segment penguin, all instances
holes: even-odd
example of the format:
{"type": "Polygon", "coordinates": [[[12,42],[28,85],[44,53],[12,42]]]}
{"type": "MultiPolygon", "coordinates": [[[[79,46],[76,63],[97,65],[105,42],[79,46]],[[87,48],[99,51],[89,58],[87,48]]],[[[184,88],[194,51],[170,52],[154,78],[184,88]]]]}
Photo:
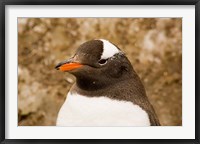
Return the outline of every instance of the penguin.
{"type": "Polygon", "coordinates": [[[76,77],[76,81],[68,93],[66,99],[59,112],[56,123],[57,126],[159,126],[160,123],[152,105],[149,101],[145,91],[145,89],[139,77],[126,56],[115,44],[103,39],[94,39],[86,42],[80,45],[75,53],[75,55],[67,60],[61,62],[54,67],[54,68],[63,72],[68,72],[76,77]]]}

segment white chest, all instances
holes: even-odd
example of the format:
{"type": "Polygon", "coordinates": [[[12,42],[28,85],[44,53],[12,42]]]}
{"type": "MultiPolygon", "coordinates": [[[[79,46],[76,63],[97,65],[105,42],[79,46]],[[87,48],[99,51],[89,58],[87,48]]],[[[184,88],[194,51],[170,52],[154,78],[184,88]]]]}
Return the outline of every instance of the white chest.
{"type": "Polygon", "coordinates": [[[113,100],[109,98],[105,97],[94,97],[92,98],[75,94],[68,93],[67,99],[61,108],[57,119],[57,126],[150,126],[150,122],[147,113],[138,106],[130,102],[121,101],[113,100]]]}

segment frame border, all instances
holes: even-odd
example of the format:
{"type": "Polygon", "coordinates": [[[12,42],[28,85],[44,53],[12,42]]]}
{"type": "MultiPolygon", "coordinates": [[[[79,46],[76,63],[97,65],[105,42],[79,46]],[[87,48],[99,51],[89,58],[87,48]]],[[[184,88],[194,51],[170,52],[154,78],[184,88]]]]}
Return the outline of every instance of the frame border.
{"type": "Polygon", "coordinates": [[[1,83],[0,92],[0,143],[14,143],[18,144],[25,143],[36,143],[40,144],[47,143],[51,144],[58,143],[116,143],[135,143],[142,144],[146,143],[159,144],[161,143],[166,144],[170,143],[171,144],[179,143],[182,144],[193,144],[200,143],[200,135],[199,133],[200,127],[199,123],[200,119],[199,109],[200,111],[199,94],[198,86],[199,84],[199,77],[198,75],[199,71],[199,67],[198,63],[200,60],[199,54],[200,54],[199,48],[200,50],[200,0],[122,0],[124,1],[117,0],[113,1],[109,0],[95,0],[97,1],[89,0],[82,1],[80,0],[56,0],[58,1],[50,0],[0,0],[0,30],[0,69],[1,67],[0,76],[0,85],[1,83]],[[110,139],[106,139],[97,140],[99,139],[88,140],[78,139],[74,140],[70,139],[52,139],[54,140],[46,139],[5,139],[5,82],[5,25],[5,9],[6,5],[195,5],[195,68],[196,66],[195,73],[196,80],[195,83],[195,139],[157,139],[122,139],[118,140],[110,139]]]}

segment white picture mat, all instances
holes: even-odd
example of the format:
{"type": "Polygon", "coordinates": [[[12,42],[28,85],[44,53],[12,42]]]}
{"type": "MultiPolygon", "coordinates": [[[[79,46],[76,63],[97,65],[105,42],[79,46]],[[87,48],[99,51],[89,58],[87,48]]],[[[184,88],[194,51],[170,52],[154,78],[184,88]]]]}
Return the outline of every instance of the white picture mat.
{"type": "Polygon", "coordinates": [[[6,79],[6,88],[5,115],[6,129],[5,133],[6,139],[194,139],[195,137],[195,6],[121,6],[39,6],[35,5],[31,6],[9,5],[5,9],[5,18],[6,16],[5,25],[6,29],[5,33],[6,37],[5,45],[6,57],[5,67],[6,79]],[[183,34],[182,53],[182,116],[182,122],[183,126],[171,126],[149,127],[67,127],[45,126],[19,126],[17,121],[18,117],[17,111],[18,77],[17,71],[18,69],[18,61],[17,18],[20,17],[61,17],[65,18],[70,17],[127,17],[139,18],[169,17],[177,18],[175,17],[182,17],[182,30],[183,34]]]}

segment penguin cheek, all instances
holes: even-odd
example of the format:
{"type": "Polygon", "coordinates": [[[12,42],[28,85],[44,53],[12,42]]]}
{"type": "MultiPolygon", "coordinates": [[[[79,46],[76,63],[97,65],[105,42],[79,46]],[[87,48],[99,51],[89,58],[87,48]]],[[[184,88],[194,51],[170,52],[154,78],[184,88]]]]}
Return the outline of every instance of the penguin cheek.
{"type": "Polygon", "coordinates": [[[118,78],[122,76],[123,72],[124,71],[120,68],[123,67],[119,65],[121,64],[116,64],[112,65],[112,70],[108,70],[107,72],[109,75],[109,77],[114,78],[118,78]]]}

